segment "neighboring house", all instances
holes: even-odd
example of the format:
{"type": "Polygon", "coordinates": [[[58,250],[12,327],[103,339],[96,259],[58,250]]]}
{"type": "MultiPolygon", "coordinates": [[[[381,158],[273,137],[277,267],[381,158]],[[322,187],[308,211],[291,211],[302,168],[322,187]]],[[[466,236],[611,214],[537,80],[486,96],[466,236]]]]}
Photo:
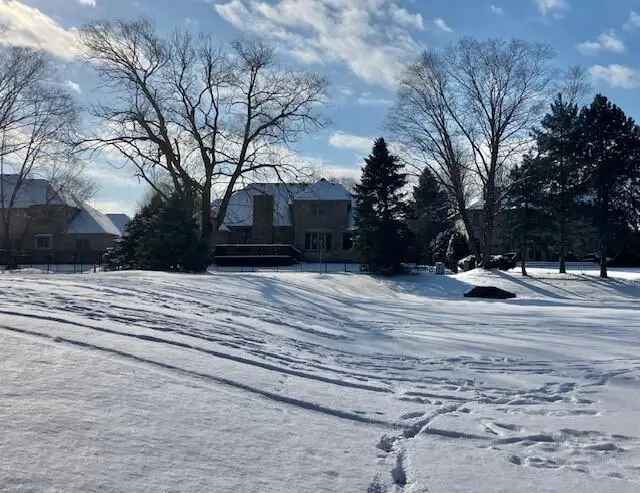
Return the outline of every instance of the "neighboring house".
{"type": "MultiPolygon", "coordinates": [[[[354,261],[357,257],[353,247],[353,197],[342,185],[329,182],[323,179],[313,184],[258,183],[250,185],[234,193],[231,199],[224,219],[215,237],[215,243],[219,245],[224,244],[243,245],[247,244],[262,245],[292,245],[301,251],[304,259],[312,261],[354,261]]],[[[212,208],[217,209],[218,203],[214,203],[212,208]]]]}
{"type": "Polygon", "coordinates": [[[16,254],[29,256],[33,262],[55,262],[59,263],[84,262],[95,262],[114,241],[121,236],[121,232],[107,215],[103,214],[72,196],[56,192],[47,180],[39,179],[26,179],[16,193],[13,207],[9,207],[16,183],[16,175],[4,175],[1,179],[3,192],[0,197],[0,250],[6,245],[4,217],[11,214],[9,237],[12,251],[16,254]]]}
{"type": "MultiPolygon", "coordinates": [[[[593,224],[593,211],[587,205],[583,204],[577,207],[573,217],[569,222],[567,228],[567,257],[574,260],[586,257],[598,251],[599,240],[597,231],[593,224]]],[[[553,218],[545,217],[535,218],[535,210],[530,210],[532,227],[529,232],[529,259],[537,261],[557,261],[559,253],[559,238],[558,227],[553,218]]],[[[515,208],[503,208],[496,217],[492,250],[493,254],[502,254],[510,252],[519,252],[521,239],[517,233],[517,223],[519,219],[519,210],[515,208]]],[[[483,201],[474,201],[467,210],[470,222],[475,236],[482,241],[484,225],[483,201]]],[[[455,228],[468,238],[467,232],[460,217],[455,217],[455,228]]]]}

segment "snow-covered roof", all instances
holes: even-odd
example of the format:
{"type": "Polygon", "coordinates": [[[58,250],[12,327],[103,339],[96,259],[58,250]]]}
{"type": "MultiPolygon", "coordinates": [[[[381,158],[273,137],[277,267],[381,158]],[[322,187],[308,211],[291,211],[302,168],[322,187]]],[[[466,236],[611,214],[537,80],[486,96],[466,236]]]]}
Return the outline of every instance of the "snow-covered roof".
{"type": "Polygon", "coordinates": [[[67,229],[67,233],[74,234],[105,234],[121,236],[119,228],[113,223],[109,217],[84,203],[76,200],[76,206],[79,210],[72,220],[67,229]]]}
{"type": "Polygon", "coordinates": [[[295,196],[295,200],[344,200],[349,201],[352,199],[351,194],[347,191],[343,185],[327,181],[327,180],[322,179],[317,182],[305,188],[295,196]]]}
{"type": "MultiPolygon", "coordinates": [[[[13,205],[14,208],[26,208],[39,205],[67,205],[72,207],[76,207],[71,198],[56,192],[46,179],[42,179],[26,178],[18,190],[13,205]]],[[[9,207],[12,195],[16,187],[18,176],[13,174],[0,177],[2,181],[2,193],[0,195],[0,207],[9,207]]]]}
{"type": "MultiPolygon", "coordinates": [[[[334,184],[323,179],[310,185],[298,184],[274,183],[262,183],[252,184],[234,193],[229,203],[225,219],[221,227],[224,231],[231,226],[253,226],[253,197],[257,195],[270,195],[274,197],[273,226],[292,226],[290,206],[294,201],[325,200],[329,201],[342,200],[351,201],[353,196],[340,184],[334,184]]],[[[219,201],[214,201],[212,206],[215,210],[219,205],[219,201]]]]}
{"type": "Polygon", "coordinates": [[[131,220],[127,214],[121,213],[110,213],[106,214],[113,224],[117,227],[121,234],[124,234],[125,230],[127,226],[131,220]]]}

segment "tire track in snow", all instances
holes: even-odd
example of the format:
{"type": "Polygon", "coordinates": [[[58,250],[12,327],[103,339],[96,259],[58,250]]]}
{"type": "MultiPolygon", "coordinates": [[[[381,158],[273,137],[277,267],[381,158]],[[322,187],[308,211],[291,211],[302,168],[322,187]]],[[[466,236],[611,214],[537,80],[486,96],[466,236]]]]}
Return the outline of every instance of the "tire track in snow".
{"type": "MultiPolygon", "coordinates": [[[[259,367],[266,370],[291,375],[344,387],[352,388],[381,393],[393,393],[393,390],[388,388],[356,383],[308,373],[288,368],[285,368],[267,363],[232,355],[218,351],[203,348],[185,343],[143,334],[134,334],[105,328],[68,320],[60,317],[37,315],[5,310],[0,310],[0,314],[34,319],[70,325],[104,333],[132,338],[149,342],[162,344],[187,349],[193,350],[219,358],[233,361],[239,363],[259,367]]],[[[188,337],[193,337],[188,334],[179,334],[188,337]]],[[[144,327],[147,330],[155,330],[148,328],[144,327]]]]}
{"type": "Polygon", "coordinates": [[[405,425],[374,418],[368,418],[361,415],[327,407],[320,404],[299,399],[271,392],[226,378],[183,368],[173,365],[156,361],[119,350],[59,336],[55,336],[27,329],[22,329],[1,325],[0,329],[57,343],[63,343],[71,346],[98,351],[114,355],[133,362],[140,363],[193,378],[198,378],[245,391],[260,396],[269,400],[290,405],[305,410],[346,420],[389,428],[401,428],[405,425]]]}

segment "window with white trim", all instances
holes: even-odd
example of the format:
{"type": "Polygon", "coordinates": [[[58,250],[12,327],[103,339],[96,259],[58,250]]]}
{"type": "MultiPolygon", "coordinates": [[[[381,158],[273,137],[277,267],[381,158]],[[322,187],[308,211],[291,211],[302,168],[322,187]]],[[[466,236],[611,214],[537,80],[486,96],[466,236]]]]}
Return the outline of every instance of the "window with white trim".
{"type": "Polygon", "coordinates": [[[40,250],[48,250],[52,249],[52,235],[50,234],[35,235],[35,249],[40,250]]]}

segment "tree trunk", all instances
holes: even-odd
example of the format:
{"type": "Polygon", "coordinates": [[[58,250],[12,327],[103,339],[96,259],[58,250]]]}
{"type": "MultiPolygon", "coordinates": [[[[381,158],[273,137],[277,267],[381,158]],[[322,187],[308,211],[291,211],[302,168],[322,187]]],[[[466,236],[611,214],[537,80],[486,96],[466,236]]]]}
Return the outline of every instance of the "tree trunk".
{"type": "Polygon", "coordinates": [[[211,198],[211,180],[209,177],[205,182],[201,196],[201,205],[200,203],[201,211],[201,239],[210,244],[212,237],[211,198]]]}
{"type": "Polygon", "coordinates": [[[607,260],[608,248],[608,232],[607,215],[608,205],[605,205],[601,213],[601,227],[600,250],[600,277],[604,279],[608,278],[607,260]]]}
{"type": "Polygon", "coordinates": [[[11,209],[5,209],[2,214],[3,230],[3,236],[4,234],[2,245],[3,252],[3,256],[6,260],[5,265],[7,269],[12,269],[15,263],[13,259],[13,251],[12,244],[10,236],[11,224],[11,219],[10,217],[11,209]]]}
{"type": "Polygon", "coordinates": [[[601,258],[600,259],[600,277],[604,279],[608,278],[607,259],[607,244],[605,240],[603,240],[601,246],[600,254],[601,258]]]}
{"type": "Polygon", "coordinates": [[[466,209],[464,206],[460,207],[460,215],[464,225],[467,235],[469,241],[469,245],[476,259],[479,259],[481,254],[481,246],[473,228],[466,209]]]}
{"type": "Polygon", "coordinates": [[[566,220],[564,208],[561,213],[560,222],[560,238],[559,261],[559,273],[566,274],[566,220]]]}
{"type": "Polygon", "coordinates": [[[560,238],[559,261],[559,273],[566,274],[566,234],[567,212],[567,202],[566,198],[567,192],[567,176],[565,164],[564,132],[562,132],[560,142],[561,149],[560,150],[560,191],[561,195],[560,200],[560,238]]]}
{"type": "MultiPolygon", "coordinates": [[[[601,190],[600,232],[600,277],[604,279],[608,278],[607,260],[608,248],[608,222],[609,200],[609,194],[606,186],[603,186],[601,190]]],[[[601,184],[605,179],[601,177],[601,184]]]]}
{"type": "MultiPolygon", "coordinates": [[[[527,277],[528,275],[526,268],[526,264],[528,259],[528,234],[529,219],[528,202],[525,202],[524,211],[524,218],[522,227],[521,250],[521,268],[522,276],[527,277]]],[[[523,186],[527,186],[525,183],[523,186]]]]}

